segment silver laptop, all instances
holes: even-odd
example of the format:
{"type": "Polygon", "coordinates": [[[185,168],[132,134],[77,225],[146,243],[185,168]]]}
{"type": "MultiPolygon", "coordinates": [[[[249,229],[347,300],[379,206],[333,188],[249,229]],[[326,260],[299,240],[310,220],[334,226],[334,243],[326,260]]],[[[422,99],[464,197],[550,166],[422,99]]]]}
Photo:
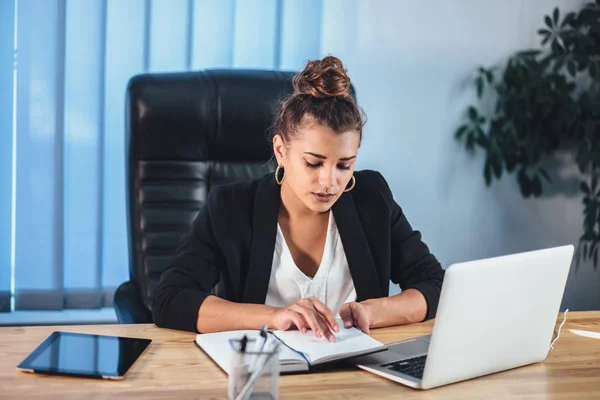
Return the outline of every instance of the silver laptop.
{"type": "Polygon", "coordinates": [[[548,353],[573,256],[574,246],[568,245],[559,247],[469,262],[454,264],[447,269],[443,284],[432,335],[411,339],[389,345],[387,351],[357,358],[352,361],[362,369],[414,388],[427,389],[465,380],[545,360],[548,353]]]}

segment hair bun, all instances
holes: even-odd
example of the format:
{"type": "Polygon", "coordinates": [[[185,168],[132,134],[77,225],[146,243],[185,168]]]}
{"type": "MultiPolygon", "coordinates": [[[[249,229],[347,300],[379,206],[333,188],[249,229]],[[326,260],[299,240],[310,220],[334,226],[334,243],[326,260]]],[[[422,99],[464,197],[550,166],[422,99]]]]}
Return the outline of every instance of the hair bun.
{"type": "Polygon", "coordinates": [[[332,56],[327,56],[321,60],[309,61],[303,70],[294,76],[293,83],[295,94],[300,94],[309,95],[318,98],[322,98],[340,96],[350,96],[350,79],[345,69],[341,60],[332,56]]]}

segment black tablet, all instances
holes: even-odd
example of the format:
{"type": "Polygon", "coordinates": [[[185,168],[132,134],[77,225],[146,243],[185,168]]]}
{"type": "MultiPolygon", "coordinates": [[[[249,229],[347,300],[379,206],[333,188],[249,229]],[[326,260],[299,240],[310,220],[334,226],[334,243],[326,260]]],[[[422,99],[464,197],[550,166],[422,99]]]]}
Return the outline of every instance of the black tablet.
{"type": "Polygon", "coordinates": [[[123,379],[129,369],[151,343],[150,339],[143,339],[64,332],[54,332],[43,341],[30,355],[17,366],[18,370],[29,372],[107,379],[123,379]]]}

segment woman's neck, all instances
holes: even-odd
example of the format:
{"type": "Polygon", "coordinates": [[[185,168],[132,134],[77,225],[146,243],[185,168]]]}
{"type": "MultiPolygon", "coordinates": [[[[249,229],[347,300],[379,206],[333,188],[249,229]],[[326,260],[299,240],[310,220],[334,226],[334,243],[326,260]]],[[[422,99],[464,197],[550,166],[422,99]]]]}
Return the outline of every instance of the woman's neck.
{"type": "Polygon", "coordinates": [[[308,208],[291,189],[285,180],[281,187],[281,203],[282,207],[280,209],[279,215],[290,220],[311,218],[321,218],[328,214],[328,212],[323,213],[321,212],[316,212],[308,208]]]}

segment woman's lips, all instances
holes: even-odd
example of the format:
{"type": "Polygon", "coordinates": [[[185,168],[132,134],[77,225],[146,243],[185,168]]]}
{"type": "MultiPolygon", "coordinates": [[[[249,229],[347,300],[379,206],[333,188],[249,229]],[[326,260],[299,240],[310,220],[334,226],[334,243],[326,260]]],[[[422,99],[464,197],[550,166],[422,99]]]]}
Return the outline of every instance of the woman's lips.
{"type": "Polygon", "coordinates": [[[313,193],[313,196],[319,201],[325,203],[329,202],[336,196],[332,194],[313,193]]]}

